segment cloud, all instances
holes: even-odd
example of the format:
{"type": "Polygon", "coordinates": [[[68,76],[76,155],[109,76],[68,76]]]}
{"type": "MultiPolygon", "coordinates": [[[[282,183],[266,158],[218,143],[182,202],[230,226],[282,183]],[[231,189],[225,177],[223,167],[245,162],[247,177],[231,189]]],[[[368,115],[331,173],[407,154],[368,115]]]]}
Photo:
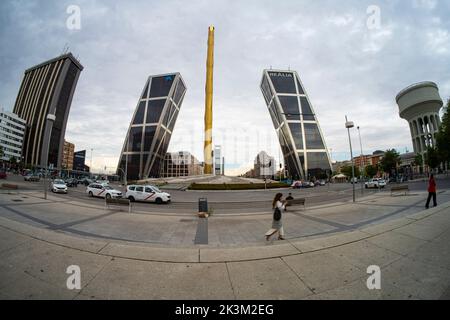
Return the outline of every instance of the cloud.
{"type": "MultiPolygon", "coordinates": [[[[449,76],[449,23],[450,3],[446,1],[377,1],[381,14],[380,29],[368,30],[366,23],[368,16],[366,10],[373,2],[355,0],[337,3],[331,0],[311,1],[215,1],[214,5],[203,1],[150,1],[42,1],[0,1],[0,106],[12,109],[25,69],[60,54],[66,43],[85,67],[80,77],[72,105],[65,138],[75,143],[77,149],[93,150],[93,168],[115,167],[129,123],[148,75],[171,72],[180,72],[188,86],[169,149],[190,151],[202,161],[203,155],[203,120],[207,29],[210,24],[215,24],[214,113],[214,144],[221,144],[229,171],[237,174],[248,169],[257,153],[263,149],[278,160],[279,148],[277,138],[259,87],[263,69],[271,67],[298,71],[313,104],[328,146],[337,160],[349,157],[344,118],[347,114],[361,129],[364,153],[393,147],[412,150],[407,122],[399,118],[394,96],[403,88],[415,82],[429,80],[438,83],[443,100],[450,96],[449,76]],[[67,5],[78,4],[81,10],[82,29],[78,31],[66,29],[67,5]]],[[[352,134],[356,147],[359,143],[355,130],[352,134]]]]}

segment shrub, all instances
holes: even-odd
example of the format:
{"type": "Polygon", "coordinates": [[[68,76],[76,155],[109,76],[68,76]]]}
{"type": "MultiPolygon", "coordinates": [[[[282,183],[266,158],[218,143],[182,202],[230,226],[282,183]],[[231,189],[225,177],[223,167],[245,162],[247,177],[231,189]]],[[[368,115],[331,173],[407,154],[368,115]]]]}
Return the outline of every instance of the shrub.
{"type": "MultiPolygon", "coordinates": [[[[261,189],[265,189],[265,183],[259,183],[237,184],[210,184],[192,183],[188,189],[191,190],[248,190],[261,189]]],[[[283,183],[276,182],[278,183],[267,183],[267,189],[282,188],[291,187],[287,184],[283,183]]]]}

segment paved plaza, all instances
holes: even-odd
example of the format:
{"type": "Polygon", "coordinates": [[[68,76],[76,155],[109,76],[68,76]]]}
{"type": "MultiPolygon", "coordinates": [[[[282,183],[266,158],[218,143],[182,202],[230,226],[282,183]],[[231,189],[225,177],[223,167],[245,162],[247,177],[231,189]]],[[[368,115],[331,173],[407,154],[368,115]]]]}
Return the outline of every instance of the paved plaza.
{"type": "Polygon", "coordinates": [[[351,202],[349,185],[311,190],[295,190],[295,197],[303,196],[312,201],[305,207],[292,207],[283,216],[287,240],[265,241],[264,234],[271,225],[270,195],[276,191],[229,193],[229,198],[218,201],[222,193],[211,193],[207,196],[218,209],[208,220],[196,217],[195,199],[204,194],[187,191],[174,198],[174,206],[139,205],[130,213],[116,209],[105,209],[102,199],[90,199],[81,194],[84,188],[78,187],[78,196],[50,194],[45,201],[37,185],[29,184],[16,191],[1,190],[0,198],[0,299],[450,299],[450,191],[445,180],[439,180],[438,207],[424,210],[426,194],[423,190],[424,183],[412,184],[408,195],[391,195],[390,190],[366,192],[358,196],[356,204],[351,202]],[[66,268],[75,264],[81,268],[81,289],[68,290],[66,268]],[[369,290],[366,285],[369,265],[381,267],[381,290],[369,290]]]}

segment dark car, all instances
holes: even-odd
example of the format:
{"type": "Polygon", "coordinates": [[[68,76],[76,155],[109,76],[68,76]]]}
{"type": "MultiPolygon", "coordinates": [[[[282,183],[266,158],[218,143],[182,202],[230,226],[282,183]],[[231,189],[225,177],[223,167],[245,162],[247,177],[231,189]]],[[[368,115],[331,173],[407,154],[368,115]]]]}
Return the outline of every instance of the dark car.
{"type": "Polygon", "coordinates": [[[40,176],[37,174],[29,174],[25,176],[24,175],[24,179],[25,181],[34,182],[39,182],[40,180],[40,176]]]}
{"type": "Polygon", "coordinates": [[[65,182],[68,187],[77,187],[78,185],[78,180],[74,178],[68,178],[70,179],[66,179],[65,182]]]}
{"type": "Polygon", "coordinates": [[[82,179],[78,182],[86,186],[87,186],[91,184],[95,182],[93,180],[88,178],[83,178],[85,179],[82,179]]]}
{"type": "Polygon", "coordinates": [[[0,170],[0,179],[6,179],[7,177],[7,175],[5,171],[4,170],[0,170]]]}

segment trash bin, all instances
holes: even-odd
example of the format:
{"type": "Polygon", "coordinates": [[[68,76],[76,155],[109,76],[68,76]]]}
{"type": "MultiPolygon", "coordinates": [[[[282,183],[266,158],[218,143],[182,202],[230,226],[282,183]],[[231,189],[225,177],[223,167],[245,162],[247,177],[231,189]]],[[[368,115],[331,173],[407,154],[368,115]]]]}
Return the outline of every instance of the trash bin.
{"type": "Polygon", "coordinates": [[[199,213],[208,213],[208,207],[207,198],[199,198],[198,205],[199,203],[199,213]]]}

